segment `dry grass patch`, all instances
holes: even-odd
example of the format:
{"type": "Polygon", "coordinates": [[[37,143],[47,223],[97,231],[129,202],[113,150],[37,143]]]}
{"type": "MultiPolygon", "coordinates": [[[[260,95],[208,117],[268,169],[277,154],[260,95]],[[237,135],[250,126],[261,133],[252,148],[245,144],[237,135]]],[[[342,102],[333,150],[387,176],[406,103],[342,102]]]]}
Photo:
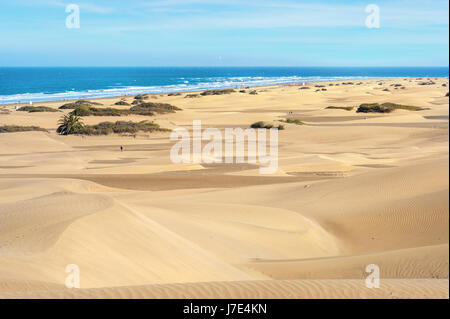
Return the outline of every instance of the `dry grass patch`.
{"type": "Polygon", "coordinates": [[[31,106],[25,106],[20,108],[16,111],[28,112],[28,113],[47,112],[59,112],[59,110],[50,107],[42,106],[35,106],[37,107],[31,106]]]}
{"type": "Polygon", "coordinates": [[[5,126],[0,126],[0,133],[13,133],[20,132],[39,131],[46,132],[48,131],[44,129],[36,126],[26,126],[8,125],[3,125],[5,126]]]}
{"type": "Polygon", "coordinates": [[[342,110],[351,111],[355,108],[352,106],[330,106],[325,109],[335,109],[342,110]]]}
{"type": "Polygon", "coordinates": [[[302,125],[306,125],[305,123],[298,119],[288,118],[285,120],[281,120],[279,121],[285,123],[289,124],[302,125]]]}
{"type": "Polygon", "coordinates": [[[233,89],[218,89],[216,90],[208,90],[201,93],[202,96],[217,95],[221,95],[234,93],[237,92],[233,89]]]}

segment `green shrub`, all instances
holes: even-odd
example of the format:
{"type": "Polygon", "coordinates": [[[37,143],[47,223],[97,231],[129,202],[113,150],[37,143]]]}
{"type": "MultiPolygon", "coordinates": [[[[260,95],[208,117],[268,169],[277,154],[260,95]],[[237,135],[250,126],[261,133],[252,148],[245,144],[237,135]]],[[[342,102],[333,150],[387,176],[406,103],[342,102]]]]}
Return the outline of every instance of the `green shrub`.
{"type": "Polygon", "coordinates": [[[277,126],[279,127],[274,127],[274,125],[273,124],[269,124],[262,121],[258,121],[258,122],[253,123],[250,127],[254,129],[270,129],[275,128],[280,130],[284,130],[284,126],[282,125],[277,126]]]}
{"type": "Polygon", "coordinates": [[[122,100],[120,101],[115,103],[115,105],[122,106],[129,106],[130,104],[124,100],[122,100]]]}
{"type": "Polygon", "coordinates": [[[145,111],[161,114],[170,113],[174,113],[177,111],[181,111],[181,109],[175,106],[165,103],[157,103],[148,102],[144,103],[141,103],[136,106],[132,107],[130,110],[133,114],[137,114],[141,113],[145,111]],[[139,113],[134,113],[137,112],[139,113]]]}
{"type": "Polygon", "coordinates": [[[403,105],[392,103],[386,103],[380,104],[376,103],[372,103],[370,104],[366,103],[360,105],[356,112],[359,113],[390,113],[398,109],[408,110],[413,111],[417,111],[426,110],[426,108],[424,108],[413,106],[403,105]]]}
{"type": "Polygon", "coordinates": [[[202,96],[198,94],[188,94],[184,97],[187,98],[199,98],[202,96]]]}
{"type": "Polygon", "coordinates": [[[103,105],[100,103],[96,102],[92,102],[85,100],[78,100],[78,101],[71,103],[67,103],[58,108],[61,109],[74,109],[80,106],[88,106],[99,105],[103,105]]]}
{"type": "Polygon", "coordinates": [[[258,92],[255,90],[253,90],[248,93],[251,95],[258,95],[258,92]]]}
{"type": "Polygon", "coordinates": [[[232,89],[218,89],[216,90],[208,90],[201,93],[202,96],[217,95],[221,95],[234,93],[236,91],[232,89]]]}
{"type": "Polygon", "coordinates": [[[170,130],[161,128],[158,124],[151,122],[146,121],[138,122],[117,121],[116,123],[110,122],[104,122],[94,125],[89,126],[85,126],[72,134],[87,135],[106,135],[115,133],[116,134],[134,134],[140,131],[145,132],[155,132],[157,131],[162,132],[166,132],[170,130]]]}
{"type": "Polygon", "coordinates": [[[127,110],[118,109],[110,108],[98,108],[87,106],[82,106],[78,107],[73,111],[70,113],[79,116],[83,116],[81,117],[88,116],[118,116],[129,115],[131,111],[127,110]]]}
{"type": "Polygon", "coordinates": [[[136,115],[148,116],[152,116],[156,113],[158,114],[173,113],[182,109],[175,106],[168,104],[162,103],[142,102],[128,109],[102,108],[98,108],[87,106],[80,106],[70,113],[79,116],[125,116],[133,114],[136,115]]]}
{"type": "Polygon", "coordinates": [[[146,94],[142,95],[143,94],[135,96],[135,98],[133,99],[138,100],[142,100],[147,99],[150,97],[146,94]]]}

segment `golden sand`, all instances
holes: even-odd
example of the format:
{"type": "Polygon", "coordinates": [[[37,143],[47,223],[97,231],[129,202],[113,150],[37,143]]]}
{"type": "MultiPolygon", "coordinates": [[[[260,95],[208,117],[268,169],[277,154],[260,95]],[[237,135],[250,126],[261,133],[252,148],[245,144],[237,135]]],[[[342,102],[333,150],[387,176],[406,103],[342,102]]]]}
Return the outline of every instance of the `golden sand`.
{"type": "MultiPolygon", "coordinates": [[[[305,90],[292,86],[257,87],[258,95],[243,93],[187,99],[182,96],[158,96],[148,101],[170,103],[184,111],[152,117],[85,117],[85,124],[122,120],[153,120],[163,128],[191,127],[193,120],[201,120],[205,127],[247,127],[256,121],[277,122],[289,116],[302,120],[306,125],[284,124],[287,129],[279,132],[279,172],[274,175],[259,175],[258,166],[245,164],[226,165],[174,164],[170,161],[170,132],[142,133],[132,136],[60,136],[55,133],[58,119],[69,110],[59,113],[24,113],[6,105],[10,114],[0,113],[0,125],[37,125],[50,131],[0,134],[0,298],[355,298],[449,298],[449,269],[448,134],[449,104],[446,78],[434,80],[436,85],[420,86],[417,79],[396,79],[366,80],[360,85],[327,86],[327,91],[305,90]],[[329,106],[357,106],[363,103],[379,103],[390,102],[430,108],[422,111],[399,110],[388,114],[361,114],[351,111],[325,108],[329,106]],[[365,286],[366,268],[370,263],[380,266],[380,289],[370,289],[365,286]],[[67,264],[76,264],[80,267],[81,289],[66,289],[67,264]],[[394,89],[393,83],[402,84],[406,89],[394,89]]],[[[97,100],[106,107],[112,107],[120,98],[97,100]]],[[[66,102],[36,103],[56,108],[66,102]]]]}

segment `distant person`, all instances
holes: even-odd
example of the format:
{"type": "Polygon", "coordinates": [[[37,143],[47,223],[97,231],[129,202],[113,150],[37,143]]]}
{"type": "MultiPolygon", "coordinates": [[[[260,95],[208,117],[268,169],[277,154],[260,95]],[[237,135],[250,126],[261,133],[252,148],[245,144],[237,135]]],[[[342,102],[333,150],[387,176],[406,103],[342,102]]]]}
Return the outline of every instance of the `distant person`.
{"type": "Polygon", "coordinates": [[[124,149],[123,146],[120,146],[121,153],[122,152],[123,152],[124,149]]]}

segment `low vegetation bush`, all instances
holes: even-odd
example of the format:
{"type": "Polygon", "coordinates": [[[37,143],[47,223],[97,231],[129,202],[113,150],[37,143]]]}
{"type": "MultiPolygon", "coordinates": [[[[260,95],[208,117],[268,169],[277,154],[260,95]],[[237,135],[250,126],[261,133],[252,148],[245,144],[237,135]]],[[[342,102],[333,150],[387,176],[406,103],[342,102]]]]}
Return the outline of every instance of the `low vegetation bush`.
{"type": "Polygon", "coordinates": [[[298,119],[288,118],[285,120],[281,120],[281,122],[289,124],[301,125],[305,125],[305,123],[298,119]]]}
{"type": "Polygon", "coordinates": [[[398,109],[408,110],[413,111],[417,111],[426,110],[426,108],[419,107],[413,106],[403,105],[392,103],[385,103],[381,104],[377,103],[373,103],[369,104],[367,103],[365,104],[361,104],[357,110],[356,112],[359,113],[390,113],[398,109]]]}
{"type": "Polygon", "coordinates": [[[50,107],[42,106],[36,106],[38,107],[30,106],[25,106],[20,108],[16,111],[30,112],[28,113],[43,112],[59,112],[58,110],[50,107]]]}
{"type": "Polygon", "coordinates": [[[202,96],[216,95],[220,95],[229,94],[236,92],[234,89],[218,89],[216,90],[208,90],[201,93],[202,96]]]}
{"type": "Polygon", "coordinates": [[[9,125],[5,125],[1,126],[0,124],[0,133],[12,133],[19,132],[38,131],[46,132],[48,131],[44,129],[36,126],[25,126],[9,125]]]}
{"type": "Polygon", "coordinates": [[[146,94],[141,95],[143,94],[139,95],[138,95],[133,98],[136,100],[142,100],[147,99],[150,97],[146,94]]]}
{"type": "Polygon", "coordinates": [[[170,104],[165,103],[161,103],[145,102],[131,108],[130,107],[130,111],[134,114],[140,114],[145,111],[150,112],[161,114],[170,113],[176,113],[174,112],[179,111],[183,110],[179,108],[170,104]]]}
{"type": "Polygon", "coordinates": [[[92,102],[85,100],[78,100],[78,101],[71,103],[67,103],[58,108],[61,109],[76,109],[77,107],[84,106],[103,105],[100,103],[96,102],[92,102]]]}
{"type": "Polygon", "coordinates": [[[423,86],[430,85],[435,85],[436,83],[432,81],[429,81],[425,82],[420,82],[417,84],[423,86]]]}
{"type": "Polygon", "coordinates": [[[282,125],[280,125],[277,127],[272,124],[266,123],[262,121],[258,121],[258,122],[253,123],[250,127],[254,129],[270,129],[275,128],[279,130],[283,130],[286,128],[282,125]]]}
{"type": "Polygon", "coordinates": [[[199,98],[202,96],[199,94],[188,94],[184,97],[187,98],[199,98]]]}
{"type": "Polygon", "coordinates": [[[87,106],[80,106],[71,112],[71,114],[78,116],[84,117],[85,116],[118,116],[129,115],[130,111],[129,110],[125,110],[112,108],[98,108],[87,106]]]}
{"type": "Polygon", "coordinates": [[[87,135],[98,135],[121,134],[134,134],[140,132],[157,132],[155,131],[163,132],[170,131],[162,128],[157,124],[152,122],[144,121],[140,122],[124,121],[118,121],[116,122],[104,122],[94,125],[84,126],[72,134],[87,135]]]}
{"type": "Polygon", "coordinates": [[[158,114],[173,113],[182,109],[175,106],[168,104],[162,103],[142,102],[128,109],[104,108],[98,108],[87,106],[82,106],[78,107],[69,114],[82,117],[89,116],[125,116],[135,114],[133,115],[152,116],[156,113],[158,114]]]}
{"type": "Polygon", "coordinates": [[[130,104],[124,100],[122,100],[120,101],[115,103],[115,105],[122,106],[129,106],[130,104]]]}

